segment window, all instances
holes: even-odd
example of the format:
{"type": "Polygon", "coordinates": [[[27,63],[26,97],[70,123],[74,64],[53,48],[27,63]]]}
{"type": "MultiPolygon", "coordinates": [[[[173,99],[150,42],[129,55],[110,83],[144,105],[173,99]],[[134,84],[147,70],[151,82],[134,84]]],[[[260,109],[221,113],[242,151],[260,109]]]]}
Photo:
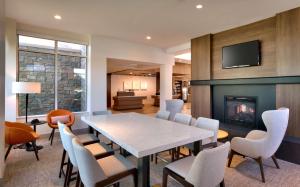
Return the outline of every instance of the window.
{"type": "MultiPolygon", "coordinates": [[[[64,42],[19,35],[19,39],[18,41],[19,47],[18,80],[21,82],[41,82],[42,89],[40,94],[30,94],[29,96],[28,115],[39,115],[46,114],[51,110],[59,108],[77,112],[86,111],[87,98],[86,93],[87,88],[86,84],[87,52],[87,46],[85,45],[64,42]]],[[[18,99],[18,116],[25,116],[25,94],[19,94],[18,99]]]]}

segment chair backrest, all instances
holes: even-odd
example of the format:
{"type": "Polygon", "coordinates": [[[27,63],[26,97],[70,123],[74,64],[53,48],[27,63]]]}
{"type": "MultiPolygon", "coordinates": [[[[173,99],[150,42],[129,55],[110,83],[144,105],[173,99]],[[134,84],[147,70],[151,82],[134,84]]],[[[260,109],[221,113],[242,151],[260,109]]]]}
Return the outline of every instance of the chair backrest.
{"type": "Polygon", "coordinates": [[[214,135],[212,139],[212,142],[217,142],[217,139],[219,127],[219,120],[211,119],[209,118],[199,117],[196,122],[195,125],[197,127],[204,129],[209,130],[214,132],[214,135]]]}
{"type": "Polygon", "coordinates": [[[60,122],[58,122],[58,128],[59,130],[62,143],[64,149],[67,150],[67,147],[66,138],[64,138],[64,131],[63,133],[64,128],[68,127],[64,124],[60,122]]]}
{"type": "Polygon", "coordinates": [[[64,116],[69,115],[70,117],[69,125],[74,124],[75,120],[75,116],[71,111],[63,109],[56,109],[58,110],[53,110],[48,113],[47,116],[47,121],[48,125],[52,128],[56,128],[58,124],[52,123],[52,119],[50,118],[58,116],[64,116]]]}
{"type": "Polygon", "coordinates": [[[166,110],[170,112],[170,118],[168,118],[172,121],[173,121],[176,113],[181,113],[183,108],[184,102],[182,100],[178,99],[173,99],[169,100],[166,100],[166,110]]]}
{"type": "Polygon", "coordinates": [[[267,129],[267,134],[263,141],[264,141],[265,148],[262,157],[267,158],[271,156],[276,152],[280,145],[284,137],[288,125],[289,115],[289,109],[287,108],[281,108],[277,110],[271,110],[263,112],[262,117],[264,123],[267,129]]]}
{"type": "Polygon", "coordinates": [[[97,161],[90,151],[85,148],[80,142],[77,138],[73,138],[72,142],[75,155],[78,165],[78,167],[81,179],[84,185],[89,187],[91,186],[95,186],[96,183],[103,180],[107,178],[104,173],[102,169],[97,162],[97,161]]]}
{"type": "Polygon", "coordinates": [[[155,116],[157,118],[161,119],[168,120],[170,116],[170,112],[168,111],[161,111],[161,110],[157,112],[155,116]]]}
{"type": "Polygon", "coordinates": [[[68,155],[69,158],[74,167],[78,167],[78,165],[75,155],[72,142],[72,139],[76,137],[71,131],[70,129],[65,127],[63,130],[63,135],[62,137],[65,142],[66,149],[65,150],[67,151],[68,155]]]}
{"type": "Polygon", "coordinates": [[[174,119],[174,121],[179,123],[187,125],[191,125],[192,117],[191,115],[180,113],[176,113],[174,119]]]}
{"type": "Polygon", "coordinates": [[[228,155],[230,148],[230,144],[231,143],[227,142],[226,143],[215,148],[210,149],[206,149],[200,152],[196,157],[185,179],[196,187],[204,187],[202,186],[208,187],[217,186],[224,179],[225,169],[226,164],[228,155]]]}
{"type": "Polygon", "coordinates": [[[91,114],[96,115],[111,115],[112,113],[112,111],[110,110],[106,110],[102,111],[95,111],[91,114]]]}

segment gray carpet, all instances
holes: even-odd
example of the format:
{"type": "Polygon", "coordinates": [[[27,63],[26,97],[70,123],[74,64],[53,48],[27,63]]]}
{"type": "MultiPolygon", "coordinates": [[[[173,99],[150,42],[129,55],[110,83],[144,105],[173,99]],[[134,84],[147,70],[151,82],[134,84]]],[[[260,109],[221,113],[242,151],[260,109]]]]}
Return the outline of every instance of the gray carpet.
{"type": "MultiPolygon", "coordinates": [[[[39,153],[40,161],[36,161],[35,157],[33,152],[27,152],[23,150],[13,149],[7,160],[7,164],[4,182],[4,187],[56,187],[63,186],[63,179],[58,179],[58,172],[62,151],[62,146],[58,137],[56,136],[52,147],[50,146],[48,140],[45,138],[39,140],[37,144],[45,146],[39,153]]],[[[282,186],[293,187],[300,186],[300,166],[295,164],[279,160],[279,162],[281,169],[276,169],[271,159],[264,161],[264,164],[266,180],[265,184],[261,182],[259,167],[252,159],[245,159],[235,156],[232,163],[232,168],[226,168],[225,181],[226,186],[241,186],[245,187],[268,186],[282,186]]],[[[151,162],[151,185],[160,186],[162,179],[162,170],[165,165],[161,160],[157,165],[151,162]]],[[[128,178],[121,182],[121,186],[128,187],[133,186],[131,178],[128,178]]],[[[175,187],[180,186],[176,181],[169,179],[169,186],[175,187]]],[[[136,159],[133,157],[128,157],[132,162],[136,163],[136,159]]],[[[74,181],[71,185],[74,186],[74,181]]]]}

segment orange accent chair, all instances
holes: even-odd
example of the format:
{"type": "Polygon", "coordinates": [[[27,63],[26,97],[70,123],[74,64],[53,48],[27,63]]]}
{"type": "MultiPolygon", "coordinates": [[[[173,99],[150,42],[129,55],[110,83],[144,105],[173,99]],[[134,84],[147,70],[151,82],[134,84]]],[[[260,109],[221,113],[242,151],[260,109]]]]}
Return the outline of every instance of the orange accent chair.
{"type": "Polygon", "coordinates": [[[9,147],[5,155],[5,161],[8,156],[13,145],[30,143],[31,142],[34,149],[35,155],[37,160],[39,160],[37,147],[36,146],[36,141],[39,137],[39,136],[32,128],[27,125],[23,123],[15,122],[5,122],[5,141],[9,146],[9,147]]]}
{"type": "Polygon", "coordinates": [[[60,121],[66,125],[71,128],[75,121],[75,115],[70,111],[63,109],[56,109],[58,110],[53,110],[48,113],[47,118],[47,122],[50,128],[52,128],[52,131],[49,138],[49,142],[51,139],[51,146],[53,141],[53,140],[56,128],[57,129],[58,129],[58,125],[57,122],[60,121]],[[67,119],[63,118],[66,117],[67,117],[67,119]]]}

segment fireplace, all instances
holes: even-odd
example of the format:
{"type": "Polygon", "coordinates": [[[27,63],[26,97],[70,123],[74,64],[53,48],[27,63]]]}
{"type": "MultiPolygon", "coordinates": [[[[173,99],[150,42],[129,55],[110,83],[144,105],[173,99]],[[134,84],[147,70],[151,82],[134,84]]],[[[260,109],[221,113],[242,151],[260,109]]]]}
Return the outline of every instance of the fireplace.
{"type": "Polygon", "coordinates": [[[232,96],[225,96],[224,115],[225,124],[226,123],[233,125],[239,125],[243,127],[250,128],[252,129],[257,127],[256,120],[256,97],[232,96]]]}

